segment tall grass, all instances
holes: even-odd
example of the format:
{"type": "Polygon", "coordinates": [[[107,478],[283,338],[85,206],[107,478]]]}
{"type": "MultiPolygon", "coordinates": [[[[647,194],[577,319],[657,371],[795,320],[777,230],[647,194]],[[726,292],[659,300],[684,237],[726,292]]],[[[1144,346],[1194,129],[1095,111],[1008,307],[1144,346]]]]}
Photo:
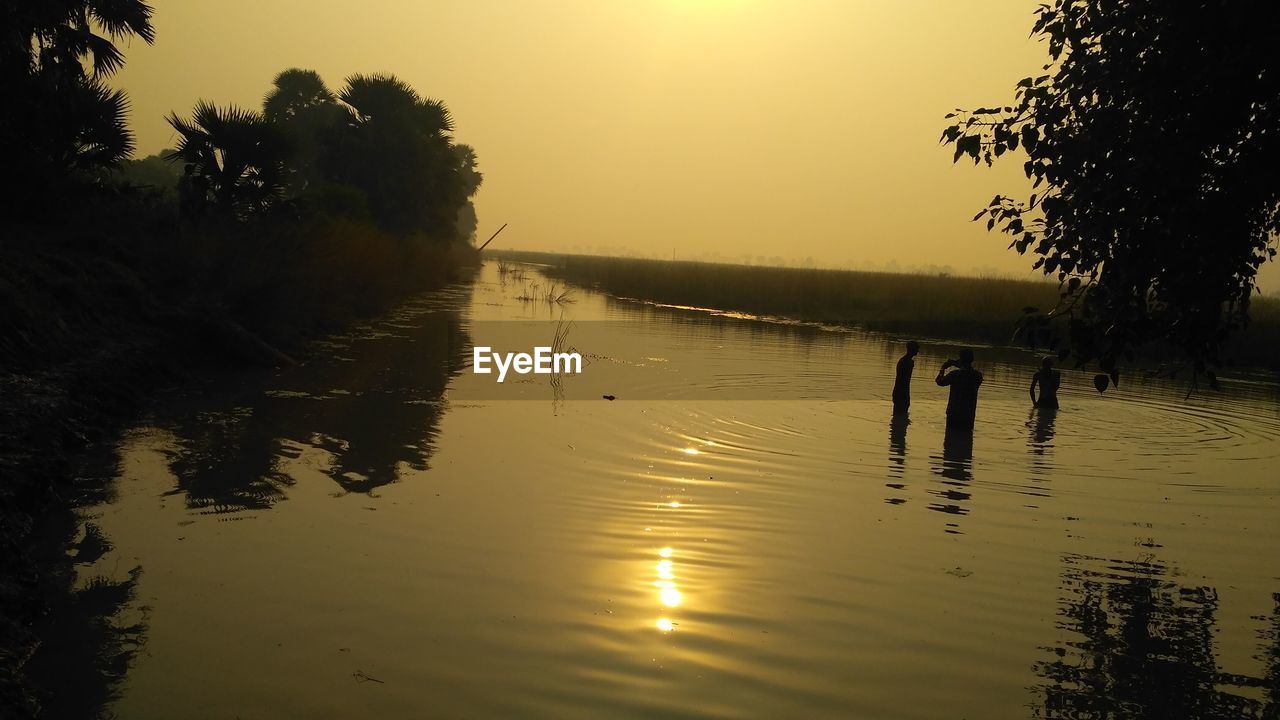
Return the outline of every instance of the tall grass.
{"type": "MultiPolygon", "coordinates": [[[[857,327],[914,336],[989,344],[1013,344],[1016,324],[1026,306],[1048,311],[1057,304],[1060,289],[1052,282],[1020,279],[770,267],[592,256],[502,252],[493,254],[509,262],[536,262],[548,277],[618,296],[666,304],[699,307],[857,327]]],[[[1225,355],[1236,365],[1280,369],[1280,300],[1260,297],[1252,306],[1253,324],[1236,338],[1225,355]]]]}
{"type": "Polygon", "coordinates": [[[825,323],[1004,342],[1011,338],[1015,322],[1026,306],[1053,307],[1058,290],[1053,284],[1013,279],[918,275],[833,270],[786,268],[570,255],[543,258],[550,261],[541,270],[553,278],[618,296],[675,305],[702,307],[825,323]]]}

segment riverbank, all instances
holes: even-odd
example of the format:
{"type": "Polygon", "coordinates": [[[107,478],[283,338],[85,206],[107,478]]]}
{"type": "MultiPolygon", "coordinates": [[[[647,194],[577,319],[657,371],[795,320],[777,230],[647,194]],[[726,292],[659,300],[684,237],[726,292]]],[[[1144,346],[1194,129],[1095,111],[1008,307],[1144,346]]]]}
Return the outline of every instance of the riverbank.
{"type": "MultiPolygon", "coordinates": [[[[974,277],[774,267],[508,251],[491,252],[495,258],[539,264],[544,274],[559,281],[596,289],[614,296],[672,305],[707,308],[859,328],[905,336],[991,345],[1016,345],[1015,327],[1026,306],[1048,311],[1058,300],[1058,286],[1051,282],[992,277],[974,277]]],[[[1251,310],[1253,321],[1247,332],[1237,336],[1226,354],[1233,367],[1280,371],[1280,300],[1259,297],[1251,310]]]]}
{"type": "Polygon", "coordinates": [[[131,416],[154,390],[213,372],[255,368],[260,372],[304,360],[306,341],[382,311],[409,295],[459,280],[477,265],[478,255],[471,246],[394,236],[355,220],[276,218],[247,222],[182,223],[170,206],[115,199],[81,203],[53,222],[10,226],[0,233],[0,311],[4,329],[0,343],[0,531],[0,717],[35,716],[40,703],[24,682],[23,668],[38,643],[30,628],[58,594],[72,591],[66,545],[36,552],[37,527],[52,524],[71,533],[75,525],[54,517],[70,514],[74,458],[131,416]]]}

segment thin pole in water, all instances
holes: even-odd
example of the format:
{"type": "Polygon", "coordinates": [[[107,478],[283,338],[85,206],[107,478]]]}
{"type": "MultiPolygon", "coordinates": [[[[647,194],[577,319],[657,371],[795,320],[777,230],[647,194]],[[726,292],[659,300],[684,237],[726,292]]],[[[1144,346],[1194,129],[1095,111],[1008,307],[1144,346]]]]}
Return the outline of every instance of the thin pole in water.
{"type": "Polygon", "coordinates": [[[507,227],[507,223],[504,223],[485,243],[478,248],[477,252],[483,251],[492,240],[507,227]]]}

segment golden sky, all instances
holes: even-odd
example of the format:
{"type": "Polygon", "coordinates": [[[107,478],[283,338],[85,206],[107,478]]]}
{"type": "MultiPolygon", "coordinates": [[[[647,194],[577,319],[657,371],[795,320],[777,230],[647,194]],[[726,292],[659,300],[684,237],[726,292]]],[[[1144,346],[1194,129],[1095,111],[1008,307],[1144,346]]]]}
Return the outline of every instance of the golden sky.
{"type": "Polygon", "coordinates": [[[258,107],[276,72],[289,67],[315,68],[334,89],[354,72],[394,72],[425,94],[445,100],[455,116],[458,140],[475,146],[486,180],[476,200],[482,238],[506,221],[511,224],[495,245],[519,249],[626,251],[639,255],[807,258],[830,266],[950,265],[958,272],[1026,273],[1030,263],[969,219],[997,192],[1026,192],[1018,158],[991,169],[952,165],[950,152],[937,144],[947,111],[1007,101],[1017,80],[1040,69],[1045,47],[1028,36],[1036,0],[376,0],[358,3],[323,0],[155,0],[156,45],[133,41],[116,82],[130,93],[141,155],[173,143],[164,113],[189,111],[198,98],[258,107]]]}

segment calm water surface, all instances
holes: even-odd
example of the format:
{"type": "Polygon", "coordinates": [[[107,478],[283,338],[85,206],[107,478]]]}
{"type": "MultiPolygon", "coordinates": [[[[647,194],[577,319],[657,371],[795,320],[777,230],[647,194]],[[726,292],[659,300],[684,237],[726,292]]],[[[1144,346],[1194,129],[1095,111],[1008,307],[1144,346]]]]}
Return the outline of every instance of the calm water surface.
{"type": "Polygon", "coordinates": [[[889,394],[900,343],[885,338],[626,303],[579,290],[569,305],[521,302],[522,282],[503,281],[491,263],[474,284],[425,297],[380,321],[324,343],[308,365],[274,375],[169,392],[90,474],[111,475],[110,494],[85,509],[78,582],[89,591],[117,592],[109,630],[120,643],[107,708],[123,718],[718,717],[1010,718],[1043,717],[1274,717],[1280,707],[1279,401],[1274,384],[1230,382],[1224,395],[1183,400],[1185,385],[1129,383],[1100,397],[1084,376],[1067,372],[1057,416],[1032,413],[1025,391],[1035,360],[1022,352],[978,350],[986,378],[973,437],[947,437],[941,421],[946,398],[931,376],[954,348],[927,344],[918,361],[910,423],[891,421],[889,394]],[[589,357],[584,376],[512,378],[501,388],[467,370],[473,343],[510,351],[548,343],[561,316],[571,344],[589,357]]]}

